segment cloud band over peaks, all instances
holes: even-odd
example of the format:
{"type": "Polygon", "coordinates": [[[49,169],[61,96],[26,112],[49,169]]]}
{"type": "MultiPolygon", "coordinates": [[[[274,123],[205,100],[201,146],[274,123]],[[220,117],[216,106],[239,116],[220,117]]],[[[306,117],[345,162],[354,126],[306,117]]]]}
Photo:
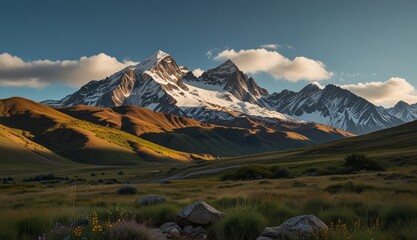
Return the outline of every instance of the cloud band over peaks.
{"type": "Polygon", "coordinates": [[[410,103],[417,103],[417,92],[413,85],[405,79],[397,77],[393,77],[383,82],[370,82],[353,84],[343,85],[339,86],[346,89],[347,89],[360,96],[366,99],[376,105],[381,105],[386,107],[390,107],[394,105],[401,100],[410,103]]]}
{"type": "Polygon", "coordinates": [[[214,58],[214,60],[223,61],[229,59],[233,61],[243,72],[252,74],[264,72],[269,74],[276,79],[283,79],[293,82],[302,80],[309,81],[317,81],[329,79],[333,76],[333,73],[327,70],[325,65],[322,62],[304,57],[303,56],[297,57],[291,60],[280,54],[279,52],[262,48],[257,49],[250,49],[237,51],[233,49],[221,51],[214,58]]]}

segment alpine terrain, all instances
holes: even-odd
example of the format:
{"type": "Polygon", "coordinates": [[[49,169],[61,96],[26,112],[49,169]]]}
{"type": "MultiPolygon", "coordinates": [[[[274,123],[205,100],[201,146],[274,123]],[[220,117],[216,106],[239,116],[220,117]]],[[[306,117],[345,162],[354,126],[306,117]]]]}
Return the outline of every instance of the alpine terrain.
{"type": "Polygon", "coordinates": [[[417,103],[411,105],[403,101],[400,101],[393,107],[386,110],[392,115],[406,122],[417,120],[417,103]]]}
{"type": "Polygon", "coordinates": [[[102,107],[115,107],[125,105],[140,106],[154,111],[192,118],[202,122],[229,126],[251,128],[269,128],[282,131],[288,131],[304,134],[312,129],[316,129],[314,134],[309,134],[308,138],[321,142],[329,140],[322,131],[317,131],[317,126],[305,121],[311,121],[347,131],[356,134],[362,134],[402,124],[404,121],[397,117],[346,90],[330,84],[323,89],[313,84],[308,85],[298,93],[286,90],[279,93],[268,94],[268,91],[258,86],[254,79],[243,73],[230,59],[217,67],[206,71],[198,79],[186,67],[178,66],[176,62],[169,54],[159,51],[145,61],[134,66],[128,67],[110,76],[103,80],[90,82],[74,93],[58,101],[48,100],[43,103],[54,107],[84,105],[102,107]]]}
{"type": "Polygon", "coordinates": [[[286,90],[279,93],[275,93],[263,98],[266,108],[287,114],[299,119],[302,119],[330,125],[357,134],[362,134],[387,128],[402,124],[404,121],[384,110],[374,105],[368,101],[354,94],[347,90],[334,85],[329,84],[323,89],[319,88],[316,84],[309,84],[298,92],[294,92],[286,90]]]}

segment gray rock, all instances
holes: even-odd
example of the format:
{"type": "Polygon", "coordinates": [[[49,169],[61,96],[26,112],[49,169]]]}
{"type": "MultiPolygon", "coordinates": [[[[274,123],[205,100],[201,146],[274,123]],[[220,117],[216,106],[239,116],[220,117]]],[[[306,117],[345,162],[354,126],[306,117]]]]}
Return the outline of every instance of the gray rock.
{"type": "Polygon", "coordinates": [[[180,231],[177,230],[179,229],[174,228],[170,230],[172,231],[169,232],[169,236],[172,237],[177,238],[181,236],[180,231]]]}
{"type": "Polygon", "coordinates": [[[188,206],[181,210],[181,211],[177,216],[176,220],[177,224],[181,226],[192,225],[197,225],[204,226],[218,221],[225,216],[225,214],[217,210],[205,202],[203,201],[198,201],[188,206]]]}
{"type": "Polygon", "coordinates": [[[328,231],[328,226],[324,223],[318,218],[313,215],[303,215],[301,216],[297,216],[290,219],[286,221],[279,226],[275,227],[269,227],[265,228],[261,236],[256,239],[259,240],[266,240],[273,239],[271,240],[280,239],[314,239],[316,238],[312,235],[328,231]]]}
{"type": "Polygon", "coordinates": [[[200,227],[197,227],[192,230],[192,234],[198,235],[203,234],[207,233],[206,232],[205,230],[202,226],[198,226],[200,227]]]}
{"type": "Polygon", "coordinates": [[[167,201],[166,197],[157,195],[146,195],[141,198],[137,200],[138,203],[142,205],[150,205],[163,203],[167,201]]]}
{"type": "Polygon", "coordinates": [[[189,234],[193,232],[194,227],[190,225],[188,225],[183,228],[184,233],[189,234]]]}
{"type": "Polygon", "coordinates": [[[168,234],[166,233],[170,233],[172,229],[176,229],[177,230],[181,233],[182,232],[182,228],[179,226],[174,222],[169,222],[165,223],[158,228],[162,231],[162,233],[168,234]]]}
{"type": "Polygon", "coordinates": [[[256,239],[257,240],[274,240],[268,237],[261,236],[256,239]]]}

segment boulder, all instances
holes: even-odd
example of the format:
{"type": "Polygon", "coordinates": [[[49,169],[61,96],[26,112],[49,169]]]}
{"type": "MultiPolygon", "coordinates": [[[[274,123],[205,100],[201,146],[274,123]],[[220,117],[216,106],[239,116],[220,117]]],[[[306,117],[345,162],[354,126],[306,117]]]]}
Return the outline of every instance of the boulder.
{"type": "Polygon", "coordinates": [[[201,226],[197,227],[192,230],[192,234],[197,235],[206,234],[206,230],[202,227],[201,226]]]}
{"type": "Polygon", "coordinates": [[[170,236],[172,238],[179,238],[181,235],[179,231],[177,230],[179,229],[174,228],[169,232],[168,236],[170,236]]]}
{"type": "Polygon", "coordinates": [[[317,235],[328,231],[328,226],[324,223],[318,218],[313,215],[300,215],[292,218],[286,221],[279,226],[275,227],[266,227],[261,235],[257,240],[266,240],[289,239],[287,240],[296,239],[316,239],[317,235]]]}
{"type": "Polygon", "coordinates": [[[161,232],[166,234],[171,232],[171,230],[175,229],[179,231],[180,233],[182,232],[182,228],[179,226],[174,222],[168,222],[166,223],[165,223],[158,228],[162,231],[161,232]]]}
{"type": "Polygon", "coordinates": [[[191,234],[193,231],[194,227],[190,225],[188,225],[183,228],[184,233],[189,234],[191,234]]]}
{"type": "Polygon", "coordinates": [[[205,202],[203,201],[198,201],[188,206],[181,210],[181,211],[177,216],[176,220],[177,224],[181,226],[192,225],[203,226],[214,223],[222,219],[225,215],[224,213],[219,211],[205,202]]]}
{"type": "Polygon", "coordinates": [[[157,195],[146,195],[141,198],[137,200],[138,203],[142,205],[150,205],[163,203],[167,201],[166,197],[157,195]]]}

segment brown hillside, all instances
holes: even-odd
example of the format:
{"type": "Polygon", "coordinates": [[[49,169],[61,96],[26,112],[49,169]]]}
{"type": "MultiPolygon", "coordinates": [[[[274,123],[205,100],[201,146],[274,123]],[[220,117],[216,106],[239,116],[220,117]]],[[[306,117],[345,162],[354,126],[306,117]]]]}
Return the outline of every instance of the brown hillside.
{"type": "MultiPolygon", "coordinates": [[[[189,161],[197,156],[192,156],[188,153],[183,153],[162,147],[116,129],[103,127],[95,124],[77,119],[60,112],[54,109],[26,99],[16,97],[7,99],[0,100],[0,123],[10,128],[18,129],[24,132],[30,140],[58,154],[74,161],[87,163],[113,165],[120,165],[144,163],[149,161],[136,151],[140,145],[140,147],[153,155],[152,160],[182,160],[189,161]]],[[[196,158],[206,158],[202,156],[196,158]]]]}

